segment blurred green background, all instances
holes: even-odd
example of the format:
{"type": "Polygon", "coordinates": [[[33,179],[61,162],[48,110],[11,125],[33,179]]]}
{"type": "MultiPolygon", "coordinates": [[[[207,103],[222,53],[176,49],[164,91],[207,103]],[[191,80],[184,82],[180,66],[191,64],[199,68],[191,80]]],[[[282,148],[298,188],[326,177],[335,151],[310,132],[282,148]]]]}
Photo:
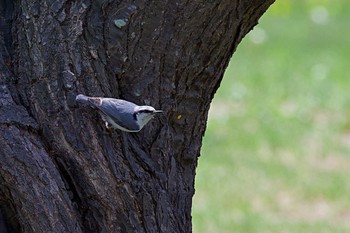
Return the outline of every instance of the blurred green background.
{"type": "Polygon", "coordinates": [[[260,20],[259,24],[244,38],[233,57],[211,107],[208,125],[197,170],[192,216],[193,216],[193,233],[216,233],[237,232],[241,233],[302,232],[350,232],[350,77],[348,69],[350,65],[350,0],[277,0],[260,20]]]}

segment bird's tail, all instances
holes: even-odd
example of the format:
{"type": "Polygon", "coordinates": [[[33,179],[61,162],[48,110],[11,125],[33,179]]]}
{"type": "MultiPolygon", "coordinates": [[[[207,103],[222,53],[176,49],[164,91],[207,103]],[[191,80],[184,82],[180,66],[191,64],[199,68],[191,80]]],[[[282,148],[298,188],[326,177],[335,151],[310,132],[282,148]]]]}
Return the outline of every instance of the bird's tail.
{"type": "Polygon", "coordinates": [[[90,100],[89,102],[89,97],[82,94],[80,94],[76,96],[76,101],[84,104],[91,105],[90,100]]]}
{"type": "Polygon", "coordinates": [[[92,107],[96,107],[101,105],[102,101],[103,98],[99,97],[89,97],[82,94],[80,94],[76,96],[76,101],[79,102],[83,104],[90,105],[92,107]]]}

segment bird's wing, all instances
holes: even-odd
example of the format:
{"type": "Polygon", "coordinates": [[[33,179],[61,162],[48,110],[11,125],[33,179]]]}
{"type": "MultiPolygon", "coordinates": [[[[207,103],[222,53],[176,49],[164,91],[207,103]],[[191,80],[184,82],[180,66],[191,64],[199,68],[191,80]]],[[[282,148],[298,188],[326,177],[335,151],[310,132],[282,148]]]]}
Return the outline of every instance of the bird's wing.
{"type": "Polygon", "coordinates": [[[123,128],[133,131],[138,131],[139,129],[139,125],[137,124],[135,119],[133,115],[134,109],[137,105],[128,101],[109,98],[103,98],[101,104],[95,106],[104,114],[111,118],[115,123],[123,128]]]}

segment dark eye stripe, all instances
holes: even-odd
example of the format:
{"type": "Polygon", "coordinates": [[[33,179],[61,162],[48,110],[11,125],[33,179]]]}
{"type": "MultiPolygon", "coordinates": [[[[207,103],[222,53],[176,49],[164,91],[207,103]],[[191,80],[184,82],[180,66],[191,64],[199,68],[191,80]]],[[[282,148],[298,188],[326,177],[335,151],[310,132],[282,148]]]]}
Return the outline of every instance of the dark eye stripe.
{"type": "Polygon", "coordinates": [[[140,110],[139,113],[152,113],[154,111],[148,110],[140,110]]]}

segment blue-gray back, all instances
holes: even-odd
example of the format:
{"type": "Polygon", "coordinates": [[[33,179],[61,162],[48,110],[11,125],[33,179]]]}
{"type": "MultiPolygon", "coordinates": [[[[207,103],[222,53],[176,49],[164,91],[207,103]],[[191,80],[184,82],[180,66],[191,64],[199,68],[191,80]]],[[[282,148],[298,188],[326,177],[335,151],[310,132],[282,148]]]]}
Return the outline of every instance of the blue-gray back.
{"type": "Polygon", "coordinates": [[[133,115],[135,108],[137,105],[131,102],[123,100],[111,98],[103,98],[101,104],[99,105],[94,105],[105,114],[112,118],[116,123],[124,128],[132,130],[138,130],[140,126],[136,123],[136,119],[134,119],[134,115],[133,115]]]}

